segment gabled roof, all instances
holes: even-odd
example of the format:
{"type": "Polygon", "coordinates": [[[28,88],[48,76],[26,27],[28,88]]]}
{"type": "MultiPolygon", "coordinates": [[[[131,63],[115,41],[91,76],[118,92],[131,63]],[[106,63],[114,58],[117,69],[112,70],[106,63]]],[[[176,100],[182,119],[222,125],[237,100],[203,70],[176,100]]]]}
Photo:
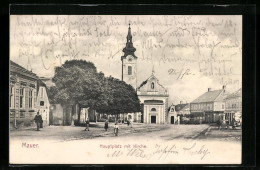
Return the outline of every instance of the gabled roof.
{"type": "Polygon", "coordinates": [[[178,111],[182,110],[187,104],[188,106],[187,102],[186,104],[179,104],[175,106],[175,110],[178,111]]]}
{"type": "Polygon", "coordinates": [[[14,71],[22,74],[23,73],[24,73],[29,76],[33,78],[38,79],[38,78],[36,74],[28,70],[14,62],[10,60],[10,71],[14,71]]]}
{"type": "Polygon", "coordinates": [[[235,98],[238,97],[242,97],[242,88],[239,89],[239,90],[227,96],[225,99],[235,98]]]}
{"type": "Polygon", "coordinates": [[[138,88],[136,89],[140,89],[142,86],[147,85],[145,84],[149,81],[148,80],[153,78],[157,80],[158,85],[165,89],[160,83],[159,85],[159,81],[154,75],[153,73],[149,78],[142,82],[138,88]]]}
{"type": "Polygon", "coordinates": [[[190,103],[187,103],[186,106],[185,106],[180,110],[185,110],[190,108],[190,103]]]}
{"type": "Polygon", "coordinates": [[[190,103],[195,103],[208,102],[219,101],[223,100],[225,96],[223,95],[219,95],[225,90],[223,89],[219,90],[216,90],[207,92],[197,98],[193,101],[190,103]]]}

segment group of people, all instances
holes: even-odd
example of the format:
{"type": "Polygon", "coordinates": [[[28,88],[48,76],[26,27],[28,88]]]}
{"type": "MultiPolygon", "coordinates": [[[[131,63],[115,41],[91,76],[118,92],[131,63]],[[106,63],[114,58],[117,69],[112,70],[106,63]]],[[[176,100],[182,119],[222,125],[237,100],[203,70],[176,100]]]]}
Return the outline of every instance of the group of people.
{"type": "MultiPolygon", "coordinates": [[[[115,136],[118,136],[119,128],[118,122],[116,120],[114,127],[114,132],[115,136]]],[[[89,123],[90,125],[89,120],[87,117],[86,122],[86,127],[85,131],[87,131],[88,130],[89,132],[89,123]]],[[[105,131],[109,130],[108,129],[108,120],[106,120],[104,126],[105,131]]]]}
{"type": "MultiPolygon", "coordinates": [[[[42,117],[39,113],[39,112],[38,110],[37,114],[34,119],[37,127],[37,131],[39,131],[40,128],[43,128],[42,124],[43,122],[42,117]]],[[[119,128],[118,122],[116,120],[114,127],[114,132],[115,136],[118,136],[119,128]]],[[[89,132],[89,127],[90,123],[88,117],[86,120],[86,126],[85,131],[87,131],[88,130],[89,132]]],[[[104,128],[106,132],[108,129],[108,120],[106,120],[105,123],[104,128]]],[[[132,128],[133,127],[133,123],[131,121],[127,121],[128,127],[130,124],[132,128]]]]}

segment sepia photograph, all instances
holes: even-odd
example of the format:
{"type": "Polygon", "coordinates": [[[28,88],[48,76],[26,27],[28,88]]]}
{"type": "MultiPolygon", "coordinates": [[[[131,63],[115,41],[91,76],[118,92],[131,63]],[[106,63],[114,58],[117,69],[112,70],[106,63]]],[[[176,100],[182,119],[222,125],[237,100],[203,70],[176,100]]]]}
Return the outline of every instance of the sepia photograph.
{"type": "Polygon", "coordinates": [[[242,164],[242,158],[242,15],[10,15],[9,111],[9,158],[10,164],[174,164],[242,164]]]}

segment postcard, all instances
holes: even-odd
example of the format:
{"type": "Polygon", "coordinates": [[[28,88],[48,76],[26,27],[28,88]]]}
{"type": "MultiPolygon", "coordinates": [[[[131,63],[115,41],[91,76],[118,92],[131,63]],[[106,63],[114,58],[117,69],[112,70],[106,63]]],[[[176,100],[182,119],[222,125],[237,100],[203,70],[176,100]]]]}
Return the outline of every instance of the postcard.
{"type": "Polygon", "coordinates": [[[10,45],[9,108],[9,142],[10,164],[194,164],[242,164],[242,15],[10,15],[10,45]]]}

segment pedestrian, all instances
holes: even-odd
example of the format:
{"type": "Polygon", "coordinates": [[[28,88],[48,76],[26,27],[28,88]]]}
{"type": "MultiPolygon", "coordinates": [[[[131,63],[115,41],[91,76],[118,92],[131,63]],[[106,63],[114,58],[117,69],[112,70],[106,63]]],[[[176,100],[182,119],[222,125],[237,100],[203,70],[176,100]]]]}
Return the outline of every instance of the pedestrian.
{"type": "Polygon", "coordinates": [[[133,122],[132,118],[130,122],[131,128],[133,128],[133,122]]]}
{"type": "Polygon", "coordinates": [[[39,113],[39,109],[37,113],[37,114],[34,119],[37,126],[37,131],[39,131],[40,125],[43,121],[41,115],[39,113]]]}
{"type": "Polygon", "coordinates": [[[128,119],[127,121],[127,125],[129,126],[130,125],[130,121],[128,119]]]}
{"type": "Polygon", "coordinates": [[[119,127],[117,122],[115,122],[114,128],[114,132],[115,136],[118,136],[119,127]]]}
{"type": "Polygon", "coordinates": [[[108,120],[105,121],[105,126],[104,127],[106,132],[108,128],[108,120]]]}
{"type": "Polygon", "coordinates": [[[86,127],[85,131],[88,130],[89,132],[89,119],[87,117],[86,122],[86,127]]]}
{"type": "Polygon", "coordinates": [[[232,122],[232,129],[236,129],[236,122],[235,117],[233,117],[232,122]]]}

